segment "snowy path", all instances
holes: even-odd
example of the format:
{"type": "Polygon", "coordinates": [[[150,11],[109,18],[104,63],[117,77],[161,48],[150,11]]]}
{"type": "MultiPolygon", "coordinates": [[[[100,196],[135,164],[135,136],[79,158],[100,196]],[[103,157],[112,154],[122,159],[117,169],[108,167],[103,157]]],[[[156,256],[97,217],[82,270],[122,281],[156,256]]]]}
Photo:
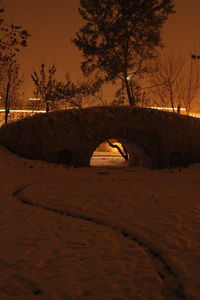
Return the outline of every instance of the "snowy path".
{"type": "Polygon", "coordinates": [[[1,183],[0,200],[0,300],[24,300],[37,298],[44,300],[65,299],[120,300],[126,299],[139,300],[200,300],[200,192],[200,165],[195,165],[180,172],[174,172],[127,168],[98,168],[68,169],[38,161],[32,161],[20,158],[0,147],[0,177],[1,183]]]}

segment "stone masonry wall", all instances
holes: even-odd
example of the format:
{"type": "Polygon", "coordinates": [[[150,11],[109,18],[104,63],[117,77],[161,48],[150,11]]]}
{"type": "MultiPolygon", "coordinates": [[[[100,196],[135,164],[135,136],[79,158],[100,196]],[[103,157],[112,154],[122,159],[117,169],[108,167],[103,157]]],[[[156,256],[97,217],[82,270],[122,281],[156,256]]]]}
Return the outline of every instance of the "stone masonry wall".
{"type": "Polygon", "coordinates": [[[34,159],[40,159],[55,163],[61,163],[78,167],[85,166],[89,166],[91,156],[95,150],[101,143],[110,138],[114,138],[129,146],[130,152],[132,151],[131,145],[136,145],[137,149],[140,148],[149,160],[152,168],[163,168],[168,166],[173,163],[185,165],[196,162],[200,162],[200,119],[190,117],[156,110],[140,108],[124,107],[111,107],[94,107],[78,110],[68,110],[54,111],[47,114],[40,114],[5,125],[0,128],[0,143],[12,151],[20,155],[34,159]]]}

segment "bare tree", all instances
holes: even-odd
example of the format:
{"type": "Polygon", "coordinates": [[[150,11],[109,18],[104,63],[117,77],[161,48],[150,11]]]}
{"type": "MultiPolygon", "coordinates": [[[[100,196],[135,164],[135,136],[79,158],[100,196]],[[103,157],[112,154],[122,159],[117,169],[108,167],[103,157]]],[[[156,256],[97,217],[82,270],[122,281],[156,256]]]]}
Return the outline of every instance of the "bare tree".
{"type": "Polygon", "coordinates": [[[19,88],[21,84],[22,79],[19,73],[19,65],[16,60],[16,54],[20,51],[21,47],[26,47],[29,34],[26,30],[23,30],[21,26],[17,26],[13,24],[8,24],[4,19],[4,10],[2,6],[2,2],[0,0],[0,95],[2,99],[5,110],[5,123],[9,122],[8,121],[9,110],[10,106],[13,101],[18,101],[19,88]]]}
{"type": "Polygon", "coordinates": [[[55,78],[56,69],[55,64],[46,69],[45,64],[41,64],[39,72],[34,71],[31,75],[33,81],[35,85],[34,95],[39,98],[45,103],[46,111],[47,112],[58,107],[60,108],[68,106],[71,107],[80,108],[86,105],[89,106],[91,97],[97,99],[98,99],[98,93],[100,93],[101,81],[97,80],[86,79],[88,80],[73,82],[70,78],[68,73],[66,76],[65,81],[57,81],[55,78]]]}
{"type": "Polygon", "coordinates": [[[185,63],[182,57],[177,55],[169,54],[171,55],[162,55],[156,62],[155,68],[157,71],[153,75],[150,81],[154,87],[150,92],[153,97],[154,97],[155,105],[160,106],[171,106],[173,112],[175,109],[175,105],[181,107],[180,88],[182,84],[184,76],[184,71],[185,63]]]}
{"type": "Polygon", "coordinates": [[[147,93],[149,98],[152,98],[155,106],[159,106],[163,107],[167,106],[171,106],[172,110],[175,111],[175,106],[177,106],[177,112],[180,112],[181,105],[185,107],[187,113],[189,113],[191,109],[192,104],[197,97],[200,90],[200,71],[197,63],[193,60],[189,60],[185,57],[179,55],[171,54],[165,54],[160,57],[156,63],[155,69],[157,70],[151,77],[150,82],[153,84],[151,89],[147,93]]]}
{"type": "Polygon", "coordinates": [[[192,61],[190,61],[189,66],[186,68],[185,75],[181,84],[180,91],[180,98],[181,98],[185,108],[186,108],[186,113],[189,114],[191,109],[192,104],[197,97],[199,93],[200,89],[200,70],[198,66],[192,61]]]}
{"type": "Polygon", "coordinates": [[[0,86],[0,90],[2,101],[2,105],[5,110],[5,123],[9,122],[8,121],[8,118],[11,106],[15,106],[20,104],[21,102],[20,93],[20,89],[23,82],[23,77],[20,73],[20,67],[16,60],[12,59],[13,60],[9,60],[2,73],[1,81],[0,86]]]}
{"type": "Polygon", "coordinates": [[[41,99],[41,101],[45,104],[46,112],[49,112],[52,108],[54,101],[58,100],[59,97],[57,93],[57,89],[58,83],[55,78],[56,68],[54,64],[52,65],[47,69],[44,63],[42,63],[39,68],[39,72],[34,71],[31,75],[31,77],[35,85],[35,89],[34,94],[36,97],[41,99]]]}

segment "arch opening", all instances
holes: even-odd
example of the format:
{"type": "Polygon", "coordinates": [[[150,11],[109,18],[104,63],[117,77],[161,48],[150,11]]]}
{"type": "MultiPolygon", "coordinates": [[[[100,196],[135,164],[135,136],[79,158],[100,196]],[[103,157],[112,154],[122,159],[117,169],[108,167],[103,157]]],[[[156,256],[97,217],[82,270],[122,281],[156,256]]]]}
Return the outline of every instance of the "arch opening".
{"type": "Polygon", "coordinates": [[[112,138],[105,141],[100,144],[94,151],[90,160],[90,166],[114,166],[118,167],[119,166],[124,167],[128,165],[128,155],[124,146],[119,140],[115,139],[112,138]]]}
{"type": "Polygon", "coordinates": [[[90,162],[90,166],[94,167],[97,166],[107,166],[120,167],[135,166],[152,167],[152,163],[150,158],[143,149],[133,142],[122,139],[111,138],[103,142],[96,148],[91,157],[90,162]]]}

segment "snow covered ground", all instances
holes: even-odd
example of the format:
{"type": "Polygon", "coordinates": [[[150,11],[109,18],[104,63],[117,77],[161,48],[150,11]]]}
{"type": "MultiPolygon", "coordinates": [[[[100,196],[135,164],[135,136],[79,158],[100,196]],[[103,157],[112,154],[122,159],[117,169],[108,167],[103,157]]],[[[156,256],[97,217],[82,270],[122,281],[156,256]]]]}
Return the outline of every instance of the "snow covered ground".
{"type": "Polygon", "coordinates": [[[1,190],[0,194],[0,300],[25,300],[29,299],[62,300],[74,299],[113,300],[131,299],[136,300],[175,300],[179,299],[200,300],[200,165],[196,164],[180,171],[158,170],[149,170],[140,168],[116,167],[67,168],[39,161],[33,161],[21,158],[0,147],[1,190]]]}
{"type": "Polygon", "coordinates": [[[90,161],[90,166],[124,166],[128,166],[128,162],[118,153],[112,152],[107,152],[95,151],[90,161]]]}

